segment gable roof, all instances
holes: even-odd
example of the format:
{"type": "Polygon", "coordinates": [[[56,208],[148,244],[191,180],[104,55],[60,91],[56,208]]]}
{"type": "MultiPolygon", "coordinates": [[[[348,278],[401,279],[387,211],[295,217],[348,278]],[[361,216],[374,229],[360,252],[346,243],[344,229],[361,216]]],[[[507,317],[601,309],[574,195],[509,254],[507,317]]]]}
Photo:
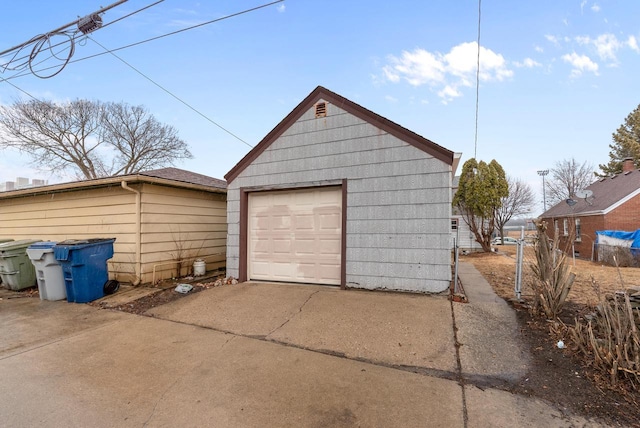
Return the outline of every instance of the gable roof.
{"type": "Polygon", "coordinates": [[[593,191],[593,196],[586,201],[582,198],[572,197],[577,202],[572,208],[563,200],[542,214],[541,217],[558,217],[570,215],[596,215],[606,214],[640,193],[640,170],[627,171],[613,176],[600,179],[590,185],[585,189],[593,191]]]}
{"type": "Polygon", "coordinates": [[[129,184],[139,182],[191,189],[217,193],[226,193],[226,182],[218,179],[176,168],[163,168],[160,169],[131,174],[56,184],[34,187],[2,192],[0,192],[0,199],[6,199],[43,194],[48,194],[65,192],[111,186],[115,185],[120,186],[123,181],[129,184]]]}
{"type": "Polygon", "coordinates": [[[224,176],[227,182],[231,182],[250,164],[308,110],[314,106],[320,99],[324,100],[373,125],[406,142],[451,166],[454,162],[454,153],[447,149],[355,103],[319,85],[299,104],[270,132],[224,176]]]}

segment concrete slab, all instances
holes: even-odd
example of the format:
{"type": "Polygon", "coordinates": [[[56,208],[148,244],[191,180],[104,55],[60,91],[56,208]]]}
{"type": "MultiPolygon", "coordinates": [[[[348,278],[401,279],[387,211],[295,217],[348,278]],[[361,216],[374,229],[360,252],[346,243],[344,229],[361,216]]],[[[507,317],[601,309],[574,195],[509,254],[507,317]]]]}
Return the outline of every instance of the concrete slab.
{"type": "Polygon", "coordinates": [[[102,311],[84,304],[68,303],[64,301],[51,301],[41,300],[37,297],[17,297],[25,294],[6,291],[1,291],[0,296],[0,357],[17,353],[65,338],[82,332],[99,328],[106,323],[113,322],[122,319],[123,315],[114,312],[102,311]]]}
{"type": "Polygon", "coordinates": [[[538,399],[520,396],[494,389],[488,389],[482,390],[474,386],[466,386],[465,393],[469,427],[513,428],[511,427],[532,428],[542,427],[553,428],[578,427],[585,428],[608,427],[595,421],[572,415],[565,414],[550,404],[538,399]]]}
{"type": "Polygon", "coordinates": [[[401,365],[453,372],[457,369],[450,304],[445,297],[408,294],[347,290],[331,287],[269,283],[244,283],[238,285],[214,288],[148,311],[154,317],[203,326],[237,334],[257,336],[307,349],[390,365],[401,365]]]}
{"type": "Polygon", "coordinates": [[[162,306],[151,309],[146,313],[158,318],[203,326],[222,331],[249,336],[256,336],[265,337],[278,328],[299,312],[299,308],[307,301],[312,294],[323,288],[319,286],[247,283],[229,285],[208,289],[162,306]]]}
{"type": "Polygon", "coordinates": [[[442,426],[463,426],[462,389],[454,382],[321,354],[244,337],[239,337],[193,326],[131,315],[126,319],[103,326],[98,333],[87,332],[17,355],[0,358],[0,413],[5,426],[81,427],[143,426],[292,427],[402,426],[407,427],[442,426]]]}
{"type": "Polygon", "coordinates": [[[469,303],[453,303],[458,342],[460,342],[459,352],[463,376],[469,379],[481,379],[489,385],[501,382],[514,382],[526,375],[529,368],[531,357],[520,339],[520,333],[514,310],[501,298],[495,294],[492,288],[477,270],[470,263],[460,262],[459,273],[469,303]]]}
{"type": "Polygon", "coordinates": [[[328,351],[352,358],[386,364],[434,369],[447,372],[456,372],[457,366],[450,304],[446,297],[366,291],[320,289],[312,295],[299,312],[280,328],[269,335],[268,339],[309,349],[328,351]]]}

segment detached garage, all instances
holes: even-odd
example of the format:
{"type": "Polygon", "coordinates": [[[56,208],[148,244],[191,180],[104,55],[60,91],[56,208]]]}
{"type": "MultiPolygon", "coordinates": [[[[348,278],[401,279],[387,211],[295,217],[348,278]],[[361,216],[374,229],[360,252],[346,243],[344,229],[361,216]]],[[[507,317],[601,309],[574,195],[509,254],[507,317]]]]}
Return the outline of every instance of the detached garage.
{"type": "Polygon", "coordinates": [[[304,100],[227,174],[227,273],[242,280],[277,281],[337,285],[346,288],[385,289],[424,292],[440,292],[447,289],[451,280],[450,241],[452,176],[459,159],[454,153],[322,87],[318,87],[304,100]]]}

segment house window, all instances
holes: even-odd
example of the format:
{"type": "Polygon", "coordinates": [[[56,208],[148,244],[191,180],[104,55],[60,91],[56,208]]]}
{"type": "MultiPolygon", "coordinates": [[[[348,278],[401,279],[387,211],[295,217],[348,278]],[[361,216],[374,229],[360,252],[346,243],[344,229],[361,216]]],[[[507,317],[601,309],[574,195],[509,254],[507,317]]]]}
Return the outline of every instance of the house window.
{"type": "Polygon", "coordinates": [[[563,221],[563,236],[568,236],[568,219],[565,218],[563,221]]]}
{"type": "Polygon", "coordinates": [[[581,220],[578,218],[576,218],[575,221],[575,227],[576,241],[581,242],[581,220]]]}
{"type": "Polygon", "coordinates": [[[458,219],[451,219],[451,229],[452,231],[456,231],[458,228],[458,219]]]}

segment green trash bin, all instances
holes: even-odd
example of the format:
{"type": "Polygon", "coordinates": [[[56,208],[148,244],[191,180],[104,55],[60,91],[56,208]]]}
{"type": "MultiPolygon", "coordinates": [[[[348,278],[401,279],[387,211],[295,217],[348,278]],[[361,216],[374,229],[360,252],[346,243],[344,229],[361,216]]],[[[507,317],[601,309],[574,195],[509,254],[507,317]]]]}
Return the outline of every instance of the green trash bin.
{"type": "MultiPolygon", "coordinates": [[[[0,238],[0,244],[8,242],[14,241],[14,239],[8,238],[0,238]]],[[[0,276],[0,284],[2,284],[2,279],[0,276]]]]}
{"type": "Polygon", "coordinates": [[[42,240],[24,239],[0,244],[0,275],[3,285],[14,291],[25,289],[36,285],[36,279],[35,268],[28,256],[26,251],[29,246],[42,240]]]}

